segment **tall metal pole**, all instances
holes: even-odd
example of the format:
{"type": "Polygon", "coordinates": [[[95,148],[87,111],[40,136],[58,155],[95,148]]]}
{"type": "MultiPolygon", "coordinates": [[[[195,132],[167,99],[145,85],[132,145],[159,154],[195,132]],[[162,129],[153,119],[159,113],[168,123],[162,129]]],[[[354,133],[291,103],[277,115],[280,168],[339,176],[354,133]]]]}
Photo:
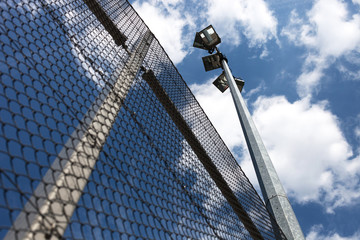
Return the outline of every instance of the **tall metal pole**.
{"type": "Polygon", "coordinates": [[[266,206],[273,216],[287,238],[288,239],[294,239],[298,240],[305,239],[297,219],[285,192],[270,158],[248,110],[239,90],[236,86],[235,81],[226,61],[224,58],[221,62],[225,73],[228,84],[230,88],[233,99],[247,144],[256,173],[266,206]]]}

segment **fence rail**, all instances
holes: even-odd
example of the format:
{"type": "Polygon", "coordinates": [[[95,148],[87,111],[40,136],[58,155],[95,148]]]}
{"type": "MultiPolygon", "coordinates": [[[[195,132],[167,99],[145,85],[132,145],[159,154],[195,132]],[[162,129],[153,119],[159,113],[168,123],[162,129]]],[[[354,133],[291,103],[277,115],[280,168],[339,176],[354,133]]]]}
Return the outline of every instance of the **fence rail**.
{"type": "Polygon", "coordinates": [[[221,139],[178,72],[159,43],[128,2],[123,0],[85,0],[81,1],[55,0],[14,1],[8,0],[0,3],[0,162],[0,238],[7,239],[236,239],[284,239],[283,233],[272,226],[270,217],[262,201],[221,139]]]}

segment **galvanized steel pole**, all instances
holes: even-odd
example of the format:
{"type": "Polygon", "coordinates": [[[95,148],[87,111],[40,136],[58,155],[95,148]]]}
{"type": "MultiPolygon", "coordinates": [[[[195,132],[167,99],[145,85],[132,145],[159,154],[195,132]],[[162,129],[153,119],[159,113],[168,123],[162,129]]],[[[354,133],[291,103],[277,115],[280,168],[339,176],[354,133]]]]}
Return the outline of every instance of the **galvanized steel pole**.
{"type": "Polygon", "coordinates": [[[235,81],[226,61],[224,58],[221,62],[225,73],[228,84],[230,88],[233,99],[247,144],[256,173],[266,206],[287,238],[288,239],[294,239],[298,240],[305,239],[297,219],[285,192],[270,158],[248,110],[239,90],[236,86],[235,81]]]}

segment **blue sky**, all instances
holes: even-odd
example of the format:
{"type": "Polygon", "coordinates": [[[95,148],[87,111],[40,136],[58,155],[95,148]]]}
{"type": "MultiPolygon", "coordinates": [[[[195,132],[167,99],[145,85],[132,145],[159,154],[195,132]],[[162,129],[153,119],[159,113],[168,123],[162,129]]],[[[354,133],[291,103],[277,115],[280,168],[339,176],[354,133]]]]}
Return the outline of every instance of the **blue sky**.
{"type": "Polygon", "coordinates": [[[194,33],[212,23],[222,39],[219,49],[227,56],[234,75],[242,77],[245,81],[243,95],[290,199],[301,226],[307,239],[360,239],[360,146],[360,0],[320,0],[313,1],[307,0],[206,0],[202,1],[188,0],[137,0],[130,1],[161,43],[224,140],[233,153],[252,182],[257,187],[256,178],[231,98],[229,90],[222,94],[210,83],[220,74],[221,70],[205,72],[200,58],[208,54],[204,51],[192,48],[194,33]]]}

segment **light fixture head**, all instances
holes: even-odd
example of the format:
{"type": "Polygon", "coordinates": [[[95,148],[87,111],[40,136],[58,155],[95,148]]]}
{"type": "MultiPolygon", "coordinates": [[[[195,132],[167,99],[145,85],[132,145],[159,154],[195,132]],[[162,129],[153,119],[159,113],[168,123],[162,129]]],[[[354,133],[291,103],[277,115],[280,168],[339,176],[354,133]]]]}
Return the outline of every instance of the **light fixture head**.
{"type": "Polygon", "coordinates": [[[196,33],[195,38],[193,45],[193,46],[198,48],[207,50],[211,51],[215,48],[217,44],[221,43],[221,39],[216,32],[212,26],[213,25],[210,25],[201,31],[196,33]]]}
{"type": "Polygon", "coordinates": [[[195,39],[193,44],[193,48],[194,47],[207,50],[207,49],[204,44],[199,32],[196,32],[195,39]]]}
{"type": "Polygon", "coordinates": [[[216,79],[213,83],[218,89],[222,92],[226,91],[228,89],[228,85],[227,81],[224,70],[221,75],[217,78],[216,79]]]}
{"type": "MultiPolygon", "coordinates": [[[[228,88],[229,87],[228,84],[224,70],[222,73],[213,83],[222,93],[226,91],[228,88]]],[[[240,92],[242,92],[242,91],[244,84],[244,80],[243,80],[240,78],[238,78],[234,77],[235,82],[240,92]]]]}
{"type": "Polygon", "coordinates": [[[234,77],[235,82],[240,92],[242,92],[243,87],[245,83],[243,79],[234,77]]]}
{"type": "Polygon", "coordinates": [[[205,71],[208,71],[216,69],[221,67],[221,61],[222,57],[221,53],[217,53],[215,54],[206,56],[202,58],[205,69],[205,71]]]}

